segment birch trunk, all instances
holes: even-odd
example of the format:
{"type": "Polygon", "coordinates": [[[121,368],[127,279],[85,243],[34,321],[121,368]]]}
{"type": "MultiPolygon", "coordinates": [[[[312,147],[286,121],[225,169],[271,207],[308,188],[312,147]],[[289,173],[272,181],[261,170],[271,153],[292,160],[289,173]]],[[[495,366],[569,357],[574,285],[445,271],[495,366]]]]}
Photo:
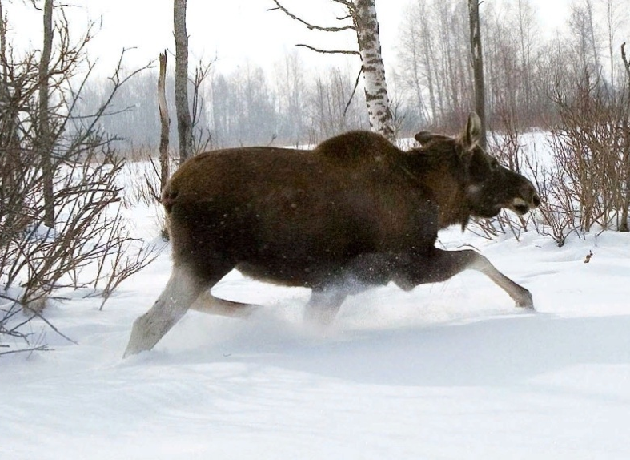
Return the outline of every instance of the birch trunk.
{"type": "Polygon", "coordinates": [[[472,60],[475,88],[475,109],[481,121],[481,134],[480,143],[483,148],[486,148],[486,132],[484,74],[480,27],[479,0],[468,0],[469,13],[470,17],[470,31],[472,60]]]}
{"type": "Polygon", "coordinates": [[[382,58],[379,37],[379,29],[375,6],[375,0],[355,0],[355,22],[360,55],[362,60],[362,65],[365,93],[369,119],[372,131],[378,132],[393,141],[395,137],[391,112],[389,107],[385,74],[385,70],[382,58]]]}
{"type": "Polygon", "coordinates": [[[175,101],[178,126],[180,163],[184,161],[191,155],[192,149],[192,124],[188,101],[188,37],[186,23],[187,0],[174,0],[174,29],[176,56],[175,59],[175,101]]]}

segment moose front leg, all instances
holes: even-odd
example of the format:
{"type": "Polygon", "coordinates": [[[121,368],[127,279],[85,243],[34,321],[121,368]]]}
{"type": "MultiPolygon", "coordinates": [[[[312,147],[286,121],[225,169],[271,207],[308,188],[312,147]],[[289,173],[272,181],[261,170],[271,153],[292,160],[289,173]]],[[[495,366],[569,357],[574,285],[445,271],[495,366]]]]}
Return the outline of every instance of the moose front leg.
{"type": "Polygon", "coordinates": [[[310,299],[305,308],[305,313],[304,317],[305,321],[311,324],[315,324],[321,326],[327,326],[332,323],[341,305],[347,296],[347,292],[339,287],[332,287],[313,288],[310,299]]]}
{"type": "Polygon", "coordinates": [[[471,264],[467,268],[481,272],[487,276],[496,284],[500,287],[516,302],[516,306],[521,308],[534,309],[532,294],[525,288],[516,283],[502,273],[484,256],[478,253],[474,253],[476,256],[471,264]]]}
{"type": "Polygon", "coordinates": [[[405,263],[405,268],[398,276],[403,280],[403,284],[412,285],[431,283],[444,281],[466,269],[476,270],[487,276],[513,299],[518,307],[533,309],[533,300],[530,292],[504,275],[484,256],[472,250],[447,251],[436,248],[428,254],[414,255],[405,263]]]}

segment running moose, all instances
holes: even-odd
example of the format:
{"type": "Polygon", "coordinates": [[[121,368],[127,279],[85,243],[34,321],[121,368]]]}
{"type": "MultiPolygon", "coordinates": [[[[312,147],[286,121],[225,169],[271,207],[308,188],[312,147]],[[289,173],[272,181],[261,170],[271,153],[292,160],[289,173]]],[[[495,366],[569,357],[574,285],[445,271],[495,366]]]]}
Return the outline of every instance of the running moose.
{"type": "Polygon", "coordinates": [[[183,163],[162,192],[162,202],[167,213],[172,245],[172,274],[165,288],[153,306],[134,322],[125,357],[151,349],[190,308],[225,315],[246,315],[254,306],[213,297],[209,290],[234,268],[253,278],[278,284],[311,288],[311,297],[306,307],[306,318],[323,323],[331,322],[346,296],[371,286],[393,282],[406,291],[419,284],[441,282],[468,268],[483,272],[514,300],[518,307],[533,308],[531,293],[499,272],[484,256],[472,250],[445,251],[434,247],[439,229],[455,224],[465,227],[471,216],[494,217],[505,207],[522,215],[541,202],[531,181],[502,166],[479,146],[480,124],[478,116],[472,113],[459,139],[420,131],[416,136],[422,147],[402,151],[378,134],[361,131],[349,132],[324,141],[312,151],[267,147],[243,147],[203,153],[183,163]]]}

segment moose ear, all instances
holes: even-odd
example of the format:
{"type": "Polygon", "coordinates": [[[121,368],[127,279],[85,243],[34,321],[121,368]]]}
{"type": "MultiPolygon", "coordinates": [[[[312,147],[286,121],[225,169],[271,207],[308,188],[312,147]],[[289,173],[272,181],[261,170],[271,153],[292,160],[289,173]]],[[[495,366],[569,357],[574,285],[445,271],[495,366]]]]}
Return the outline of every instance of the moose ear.
{"type": "Polygon", "coordinates": [[[476,146],[479,142],[481,138],[481,121],[478,115],[473,111],[469,116],[463,133],[461,137],[463,145],[466,150],[471,149],[476,146]]]}
{"type": "Polygon", "coordinates": [[[452,139],[448,136],[439,134],[435,134],[428,131],[420,131],[414,136],[416,141],[423,145],[428,143],[434,140],[445,140],[452,139]]]}
{"type": "Polygon", "coordinates": [[[425,144],[431,141],[431,140],[434,136],[433,134],[428,131],[420,131],[414,136],[416,141],[417,141],[421,144],[425,144]]]}

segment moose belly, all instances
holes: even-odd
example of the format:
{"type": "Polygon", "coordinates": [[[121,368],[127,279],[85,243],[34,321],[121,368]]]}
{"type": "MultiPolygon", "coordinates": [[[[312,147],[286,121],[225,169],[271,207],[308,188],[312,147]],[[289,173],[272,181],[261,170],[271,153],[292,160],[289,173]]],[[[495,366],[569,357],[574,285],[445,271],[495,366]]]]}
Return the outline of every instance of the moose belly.
{"type": "Polygon", "coordinates": [[[332,264],[313,261],[286,261],[274,260],[263,262],[243,262],[236,265],[236,269],[244,275],[251,278],[264,282],[286,286],[311,288],[317,286],[330,283],[341,276],[341,268],[332,264]]]}

